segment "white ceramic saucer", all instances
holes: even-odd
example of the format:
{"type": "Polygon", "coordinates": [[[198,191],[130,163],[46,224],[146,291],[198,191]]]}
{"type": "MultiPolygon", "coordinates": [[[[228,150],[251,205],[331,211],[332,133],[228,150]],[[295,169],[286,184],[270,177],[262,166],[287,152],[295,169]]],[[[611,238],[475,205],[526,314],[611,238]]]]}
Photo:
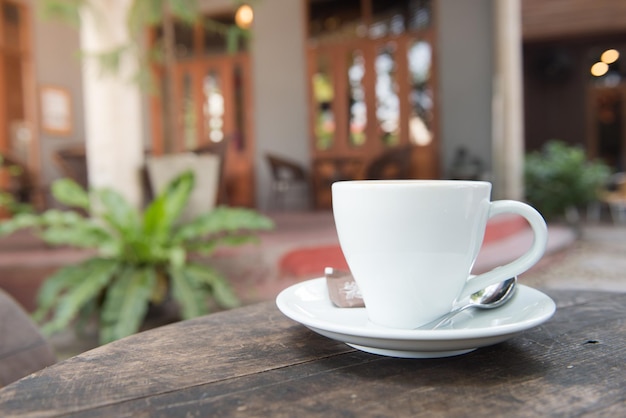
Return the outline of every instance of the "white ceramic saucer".
{"type": "Polygon", "coordinates": [[[505,305],[495,310],[468,310],[457,315],[450,325],[436,330],[414,330],[394,329],[377,326],[369,321],[365,308],[338,308],[333,305],[328,296],[325,278],[319,278],[296,284],[282,291],[276,299],[277,306],[286,316],[302,324],[321,335],[340,341],[360,350],[379,355],[407,358],[432,358],[452,356],[470,352],[478,348],[499,343],[515,336],[548,320],[555,313],[555,304],[548,296],[537,290],[523,285],[518,285],[516,295],[505,305]]]}

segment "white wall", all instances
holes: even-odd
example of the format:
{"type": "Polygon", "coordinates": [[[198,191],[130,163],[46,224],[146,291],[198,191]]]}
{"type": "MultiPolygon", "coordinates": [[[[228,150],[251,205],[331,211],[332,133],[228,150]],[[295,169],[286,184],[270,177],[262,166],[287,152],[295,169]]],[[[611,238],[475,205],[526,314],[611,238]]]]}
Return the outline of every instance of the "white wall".
{"type": "Polygon", "coordinates": [[[309,166],[309,135],[307,115],[307,98],[304,11],[305,2],[301,0],[263,0],[255,3],[255,12],[254,35],[252,50],[252,60],[254,92],[254,110],[256,149],[256,174],[257,208],[266,209],[268,200],[270,175],[269,168],[264,157],[268,151],[302,162],[304,166],[309,166]]]}
{"type": "MultiPolygon", "coordinates": [[[[39,96],[39,87],[46,85],[53,85],[66,89],[70,94],[72,102],[72,130],[68,135],[60,136],[55,136],[47,134],[36,127],[34,135],[39,138],[42,164],[41,170],[42,178],[46,184],[56,178],[61,177],[61,173],[52,160],[52,152],[59,148],[84,141],[85,135],[83,104],[82,75],[79,54],[80,47],[78,34],[76,30],[63,23],[41,20],[37,15],[36,8],[32,6],[33,19],[33,53],[37,91],[39,96]]],[[[39,97],[37,97],[37,106],[39,106],[39,97]]]]}
{"type": "Polygon", "coordinates": [[[446,175],[451,165],[456,148],[462,144],[474,155],[480,157],[487,165],[487,169],[491,169],[492,108],[493,40],[492,0],[440,0],[438,4],[437,34],[438,38],[439,98],[439,107],[441,138],[441,157],[442,176],[446,175]]]}

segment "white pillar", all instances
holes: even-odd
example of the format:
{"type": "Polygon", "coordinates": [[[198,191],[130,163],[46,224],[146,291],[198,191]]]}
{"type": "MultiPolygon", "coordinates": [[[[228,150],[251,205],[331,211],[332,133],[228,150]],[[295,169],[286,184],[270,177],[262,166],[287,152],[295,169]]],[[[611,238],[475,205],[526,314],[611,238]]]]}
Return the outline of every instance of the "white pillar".
{"type": "Polygon", "coordinates": [[[495,53],[494,72],[493,107],[493,179],[493,196],[497,199],[512,199],[521,200],[524,196],[523,167],[524,159],[523,100],[521,15],[521,0],[493,0],[494,24],[495,31],[494,36],[495,53]]]}
{"type": "MultiPolygon", "coordinates": [[[[130,79],[137,69],[137,61],[132,55],[128,54],[121,58],[119,75],[102,75],[100,66],[95,59],[88,57],[83,60],[83,75],[86,143],[89,179],[91,187],[111,187],[127,198],[130,203],[138,207],[142,197],[140,177],[140,169],[143,163],[143,149],[141,95],[139,85],[130,79]]],[[[129,35],[125,22],[130,0],[93,0],[89,2],[96,8],[96,13],[83,9],[80,35],[82,48],[87,54],[105,51],[128,43],[129,35]]]]}
{"type": "Polygon", "coordinates": [[[302,163],[305,167],[310,165],[308,124],[306,39],[304,18],[305,14],[305,1],[283,0],[263,0],[253,3],[255,14],[251,55],[252,60],[255,132],[256,198],[258,208],[267,210],[271,178],[268,164],[265,158],[265,152],[273,152],[302,163]]]}

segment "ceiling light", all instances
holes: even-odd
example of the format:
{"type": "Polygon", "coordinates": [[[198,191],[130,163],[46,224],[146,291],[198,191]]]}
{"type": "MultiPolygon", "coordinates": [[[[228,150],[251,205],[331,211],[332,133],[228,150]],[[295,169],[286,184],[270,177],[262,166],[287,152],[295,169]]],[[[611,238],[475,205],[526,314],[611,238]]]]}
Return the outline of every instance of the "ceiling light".
{"type": "Polygon", "coordinates": [[[252,24],[254,18],[254,14],[252,8],[246,4],[242,4],[237,10],[235,16],[235,21],[236,25],[243,29],[248,29],[252,24]]]}
{"type": "Polygon", "coordinates": [[[605,51],[604,51],[601,56],[601,61],[607,64],[615,63],[614,62],[618,59],[620,54],[617,50],[613,49],[609,49],[605,51]]]}
{"type": "Polygon", "coordinates": [[[596,62],[591,68],[591,74],[594,76],[598,77],[602,76],[606,74],[608,70],[608,64],[607,64],[603,62],[596,62]]]}

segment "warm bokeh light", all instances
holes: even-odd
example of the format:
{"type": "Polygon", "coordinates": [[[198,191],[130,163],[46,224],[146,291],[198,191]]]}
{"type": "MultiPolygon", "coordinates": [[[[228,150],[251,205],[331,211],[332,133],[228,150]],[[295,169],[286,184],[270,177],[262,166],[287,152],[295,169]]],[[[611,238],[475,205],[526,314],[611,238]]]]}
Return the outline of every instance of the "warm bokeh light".
{"type": "Polygon", "coordinates": [[[235,16],[235,22],[240,28],[244,29],[248,29],[252,24],[254,18],[254,14],[252,9],[249,5],[243,4],[237,9],[235,16]]]}
{"type": "Polygon", "coordinates": [[[607,64],[615,63],[614,62],[618,59],[620,54],[617,50],[613,49],[609,49],[609,50],[604,51],[601,56],[601,61],[607,64]]]}
{"type": "Polygon", "coordinates": [[[608,70],[608,66],[609,65],[604,62],[596,62],[591,68],[591,74],[594,76],[598,77],[602,76],[606,74],[608,70]]]}

